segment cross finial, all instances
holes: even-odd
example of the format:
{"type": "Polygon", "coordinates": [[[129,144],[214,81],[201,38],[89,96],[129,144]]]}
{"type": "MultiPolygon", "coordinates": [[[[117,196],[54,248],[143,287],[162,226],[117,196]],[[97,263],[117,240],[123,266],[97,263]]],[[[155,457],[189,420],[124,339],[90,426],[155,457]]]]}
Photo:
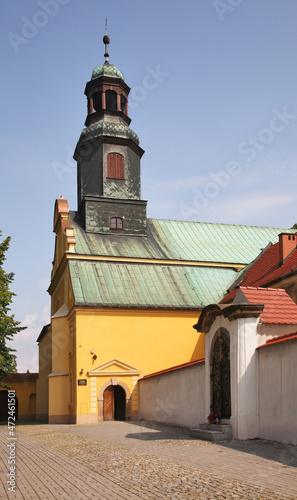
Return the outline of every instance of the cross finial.
{"type": "Polygon", "coordinates": [[[103,38],[103,42],[105,45],[105,55],[104,53],[105,60],[105,64],[109,64],[109,60],[108,45],[110,43],[110,39],[107,34],[107,18],[106,16],[105,25],[105,34],[103,38]]]}

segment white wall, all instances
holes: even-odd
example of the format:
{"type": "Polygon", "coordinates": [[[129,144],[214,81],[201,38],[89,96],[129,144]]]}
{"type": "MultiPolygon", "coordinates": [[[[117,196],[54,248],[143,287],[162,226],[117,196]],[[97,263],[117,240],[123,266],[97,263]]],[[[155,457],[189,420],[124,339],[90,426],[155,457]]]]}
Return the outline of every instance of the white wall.
{"type": "Polygon", "coordinates": [[[285,342],[265,347],[258,349],[259,361],[259,418],[260,438],[279,441],[285,443],[297,445],[297,339],[285,342]]]}
{"type": "Polygon", "coordinates": [[[203,362],[196,365],[176,370],[158,375],[145,379],[140,379],[139,383],[140,387],[140,418],[146,420],[151,420],[162,423],[190,428],[198,427],[200,423],[207,422],[206,417],[208,413],[205,407],[205,377],[204,372],[205,364],[203,362]]]}
{"type": "Polygon", "coordinates": [[[281,336],[295,331],[297,330],[297,325],[291,324],[266,324],[259,322],[257,329],[258,337],[258,346],[265,344],[266,341],[277,336],[281,336]]]}
{"type": "Polygon", "coordinates": [[[237,439],[254,439],[259,437],[258,416],[258,365],[256,353],[256,348],[258,345],[256,332],[257,328],[258,318],[246,317],[233,321],[236,331],[236,335],[231,335],[231,345],[230,349],[231,365],[231,405],[232,413],[231,422],[233,430],[233,437],[237,439]]]}
{"type": "MultiPolygon", "coordinates": [[[[259,438],[297,445],[297,341],[293,340],[256,349],[259,345],[258,318],[242,318],[231,321],[220,316],[214,322],[210,330],[205,336],[205,362],[192,366],[161,374],[145,379],[140,379],[140,418],[189,428],[198,428],[200,423],[205,423],[210,410],[210,363],[211,349],[217,330],[223,327],[228,330],[230,337],[231,391],[231,422],[233,429],[233,437],[237,439],[250,439],[259,438]]],[[[269,330],[269,336],[280,336],[279,324],[269,330]]]]}

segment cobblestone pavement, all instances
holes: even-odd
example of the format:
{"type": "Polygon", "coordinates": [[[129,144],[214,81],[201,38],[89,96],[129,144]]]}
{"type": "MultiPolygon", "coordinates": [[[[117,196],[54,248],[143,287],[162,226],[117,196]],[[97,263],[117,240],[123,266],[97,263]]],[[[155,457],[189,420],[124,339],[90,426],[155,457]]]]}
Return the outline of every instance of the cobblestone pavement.
{"type": "Polygon", "coordinates": [[[98,424],[80,426],[70,425],[18,425],[16,436],[17,453],[16,458],[17,469],[16,473],[17,485],[15,494],[7,491],[7,479],[9,450],[7,443],[8,432],[5,426],[0,427],[1,468],[0,477],[0,498],[17,500],[54,499],[64,500],[97,499],[101,500],[172,499],[188,500],[193,499],[211,500],[218,499],[288,500],[297,499],[297,447],[264,441],[233,442],[214,444],[188,438],[188,430],[146,422],[107,422],[98,424]]]}

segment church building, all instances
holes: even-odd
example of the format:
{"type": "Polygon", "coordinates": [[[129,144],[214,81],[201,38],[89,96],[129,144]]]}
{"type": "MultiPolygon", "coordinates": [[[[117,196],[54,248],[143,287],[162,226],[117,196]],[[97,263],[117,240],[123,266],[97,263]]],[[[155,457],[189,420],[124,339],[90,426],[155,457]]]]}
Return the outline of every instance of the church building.
{"type": "Polygon", "coordinates": [[[105,46],[104,63],[94,69],[85,89],[87,100],[87,117],[74,153],[77,164],[77,187],[78,205],[76,211],[69,210],[68,201],[61,196],[55,203],[54,214],[55,249],[49,293],[51,297],[51,322],[42,329],[38,338],[39,350],[39,376],[37,382],[36,419],[48,419],[49,423],[90,423],[105,420],[139,419],[139,380],[148,375],[174,366],[198,362],[205,357],[205,333],[192,329],[205,305],[218,303],[239,274],[270,242],[275,243],[283,229],[153,219],[147,218],[147,202],[141,198],[141,158],[144,153],[137,135],[132,131],[128,114],[129,88],[121,71],[109,62],[109,37],[105,34],[103,41],[105,46]]]}

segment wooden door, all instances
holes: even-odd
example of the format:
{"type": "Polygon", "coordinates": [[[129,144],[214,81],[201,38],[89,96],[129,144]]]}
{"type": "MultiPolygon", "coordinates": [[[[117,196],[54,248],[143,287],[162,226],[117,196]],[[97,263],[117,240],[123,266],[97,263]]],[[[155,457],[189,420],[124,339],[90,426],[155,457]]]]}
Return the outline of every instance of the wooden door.
{"type": "Polygon", "coordinates": [[[110,421],[114,420],[114,386],[110,386],[104,391],[103,398],[103,420],[106,421],[110,421]]]}

